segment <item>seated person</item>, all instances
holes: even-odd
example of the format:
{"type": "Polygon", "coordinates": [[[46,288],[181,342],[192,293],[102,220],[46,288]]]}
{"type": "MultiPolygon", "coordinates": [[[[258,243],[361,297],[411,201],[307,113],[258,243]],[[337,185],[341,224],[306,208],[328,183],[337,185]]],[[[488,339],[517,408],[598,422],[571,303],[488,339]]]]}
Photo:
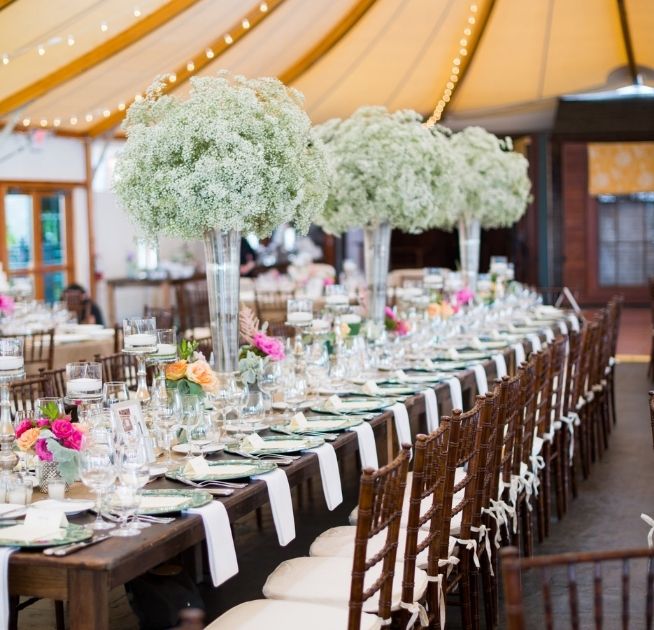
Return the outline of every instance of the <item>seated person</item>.
{"type": "Polygon", "coordinates": [[[93,303],[85,288],[78,284],[74,283],[67,286],[62,293],[61,300],[64,301],[68,310],[77,314],[78,323],[83,324],[97,324],[104,325],[104,319],[101,310],[94,301],[93,303]]]}

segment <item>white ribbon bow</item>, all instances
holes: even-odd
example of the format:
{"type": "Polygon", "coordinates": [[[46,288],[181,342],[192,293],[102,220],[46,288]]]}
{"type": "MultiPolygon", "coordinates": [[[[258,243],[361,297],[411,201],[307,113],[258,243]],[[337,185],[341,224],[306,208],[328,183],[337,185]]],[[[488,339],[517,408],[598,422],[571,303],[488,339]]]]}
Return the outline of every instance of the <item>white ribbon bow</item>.
{"type": "Polygon", "coordinates": [[[641,512],[641,518],[650,528],[647,539],[648,539],[648,545],[650,549],[654,548],[654,519],[651,517],[641,512]]]}
{"type": "Polygon", "coordinates": [[[492,554],[490,538],[490,530],[485,524],[480,524],[479,527],[471,527],[472,532],[478,533],[479,537],[479,542],[480,546],[483,543],[488,560],[490,568],[490,573],[492,577],[494,574],[492,563],[492,554]]]}
{"type": "MultiPolygon", "coordinates": [[[[509,505],[504,501],[500,499],[498,501],[491,499],[492,508],[498,513],[502,512],[502,520],[507,530],[507,534],[510,538],[511,531],[509,527],[509,515],[512,520],[512,527],[514,534],[517,530],[517,514],[514,506],[509,505]]],[[[500,546],[498,544],[501,540],[501,533],[498,527],[496,534],[496,546],[500,546]]]]}
{"type": "Polygon", "coordinates": [[[441,630],[444,630],[445,626],[446,618],[446,608],[444,591],[443,586],[443,576],[444,575],[440,574],[436,576],[427,576],[428,582],[432,582],[437,584],[438,599],[438,603],[440,619],[440,626],[441,630]]]}
{"type": "Polygon", "coordinates": [[[462,539],[456,538],[456,543],[462,545],[469,550],[473,550],[473,561],[476,567],[480,569],[480,563],[478,558],[477,549],[478,544],[476,539],[462,539]]]}
{"type": "Polygon", "coordinates": [[[580,420],[579,415],[575,412],[571,412],[566,416],[561,416],[560,421],[567,426],[568,431],[570,435],[569,452],[569,462],[572,466],[574,459],[574,426],[578,426],[580,424],[580,420]]]}
{"type": "Polygon", "coordinates": [[[426,611],[423,605],[418,602],[409,603],[401,601],[399,605],[402,608],[410,612],[412,615],[407,623],[406,630],[411,630],[419,616],[421,626],[426,627],[429,623],[429,619],[426,611]]]}

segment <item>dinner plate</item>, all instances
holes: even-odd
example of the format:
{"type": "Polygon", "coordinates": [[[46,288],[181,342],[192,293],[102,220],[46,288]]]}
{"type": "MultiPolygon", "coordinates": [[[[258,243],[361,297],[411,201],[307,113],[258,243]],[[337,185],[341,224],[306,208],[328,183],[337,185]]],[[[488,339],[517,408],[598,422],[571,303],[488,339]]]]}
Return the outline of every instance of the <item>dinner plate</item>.
{"type": "MultiPolygon", "coordinates": [[[[207,454],[216,453],[224,450],[225,446],[222,444],[215,442],[209,442],[202,444],[199,441],[193,444],[192,452],[207,454]]],[[[191,446],[187,443],[181,443],[172,447],[172,451],[182,454],[187,454],[191,446]]]]}
{"type": "Polygon", "coordinates": [[[306,436],[295,435],[291,436],[269,436],[262,438],[266,445],[257,449],[242,443],[238,451],[256,456],[270,454],[289,454],[316,447],[324,444],[324,439],[316,436],[306,436]]]}
{"type": "Polygon", "coordinates": [[[94,508],[96,503],[92,500],[88,500],[80,499],[81,500],[71,499],[58,500],[52,499],[43,499],[33,503],[29,506],[39,509],[54,509],[62,511],[68,516],[76,515],[94,508]]]}
{"type": "Polygon", "coordinates": [[[70,524],[65,528],[60,528],[59,533],[42,539],[34,540],[25,540],[3,537],[3,527],[0,521],[0,546],[16,546],[24,548],[41,548],[69,544],[86,540],[92,537],[93,531],[87,527],[75,524],[70,524]]]}
{"type": "Polygon", "coordinates": [[[201,481],[212,480],[221,481],[248,478],[252,476],[266,473],[275,469],[277,465],[273,462],[243,459],[229,460],[211,461],[207,462],[210,468],[209,474],[201,475],[183,475],[184,466],[168,472],[165,477],[172,480],[187,479],[194,481],[201,481]]]}
{"type": "Polygon", "coordinates": [[[338,415],[352,413],[363,413],[383,410],[385,408],[392,405],[395,401],[385,398],[381,398],[362,397],[358,398],[341,398],[341,406],[337,409],[326,407],[324,402],[319,406],[310,408],[312,411],[322,414],[334,414],[338,415]]]}
{"type": "Polygon", "coordinates": [[[336,418],[332,415],[324,416],[312,416],[307,418],[308,426],[303,429],[291,429],[289,424],[285,424],[278,427],[273,427],[272,431],[277,430],[285,433],[290,431],[301,435],[308,432],[337,432],[344,431],[358,425],[362,424],[363,419],[355,417],[348,417],[336,418]]]}
{"type": "MultiPolygon", "coordinates": [[[[288,403],[281,401],[278,402],[273,402],[271,406],[273,410],[285,411],[289,409],[288,403]]],[[[308,400],[303,402],[298,405],[298,409],[302,410],[310,408],[316,401],[308,400]]]]}
{"type": "Polygon", "coordinates": [[[401,381],[398,378],[398,382],[405,382],[415,384],[434,384],[438,382],[443,379],[443,375],[437,372],[431,373],[421,373],[415,374],[407,371],[406,375],[406,379],[401,381]]]}
{"type": "Polygon", "coordinates": [[[199,489],[180,489],[172,488],[170,489],[159,489],[143,490],[141,493],[141,503],[138,509],[138,514],[150,515],[163,514],[173,512],[178,512],[190,508],[196,508],[210,503],[213,499],[212,495],[207,491],[199,489]]]}
{"type": "Polygon", "coordinates": [[[0,504],[0,519],[8,518],[9,519],[13,519],[24,516],[27,509],[25,505],[10,503],[5,504],[0,504]]]}
{"type": "Polygon", "coordinates": [[[434,360],[441,362],[451,361],[456,362],[461,362],[477,360],[482,360],[490,357],[487,352],[479,351],[458,351],[456,358],[451,358],[447,355],[438,355],[434,360]]]}

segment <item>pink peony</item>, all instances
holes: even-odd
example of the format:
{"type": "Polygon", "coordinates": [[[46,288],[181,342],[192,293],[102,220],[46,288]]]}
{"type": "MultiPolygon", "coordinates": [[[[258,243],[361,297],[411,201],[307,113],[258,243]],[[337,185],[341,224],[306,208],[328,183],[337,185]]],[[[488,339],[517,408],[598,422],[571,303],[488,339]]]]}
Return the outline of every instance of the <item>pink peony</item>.
{"type": "Polygon", "coordinates": [[[53,422],[51,426],[52,432],[57,439],[63,440],[69,437],[75,429],[73,427],[70,421],[62,419],[58,419],[53,422]]]}
{"type": "Polygon", "coordinates": [[[32,422],[29,420],[23,420],[18,426],[15,430],[16,439],[17,438],[18,438],[26,431],[32,428],[32,422]]]}
{"type": "Polygon", "coordinates": [[[398,319],[396,313],[390,307],[386,306],[385,309],[385,317],[386,317],[394,321],[398,321],[398,319]]]}
{"type": "Polygon", "coordinates": [[[261,332],[258,332],[254,335],[252,345],[260,350],[274,361],[283,360],[285,357],[284,347],[282,342],[261,332]]]}
{"type": "Polygon", "coordinates": [[[36,441],[35,446],[34,446],[36,454],[41,461],[49,462],[53,461],[53,454],[49,450],[47,446],[46,439],[43,438],[36,441]]]}
{"type": "Polygon", "coordinates": [[[50,426],[50,420],[46,418],[41,418],[36,421],[37,426],[41,428],[50,426]]]}
{"type": "Polygon", "coordinates": [[[10,296],[2,295],[0,293],[0,313],[8,315],[12,314],[15,308],[15,304],[14,300],[10,296]]]}
{"type": "Polygon", "coordinates": [[[473,301],[474,297],[474,294],[469,288],[465,288],[458,291],[455,296],[458,305],[466,305],[473,301]]]}
{"type": "Polygon", "coordinates": [[[332,276],[328,276],[323,279],[323,285],[326,286],[334,285],[335,284],[335,280],[332,276]]]}
{"type": "Polygon", "coordinates": [[[407,322],[404,320],[399,320],[397,323],[396,332],[399,336],[403,336],[407,335],[409,331],[409,327],[407,322]]]}
{"type": "Polygon", "coordinates": [[[83,438],[83,434],[79,431],[71,427],[72,431],[69,436],[62,441],[62,445],[67,448],[75,450],[80,450],[81,448],[83,438]]]}

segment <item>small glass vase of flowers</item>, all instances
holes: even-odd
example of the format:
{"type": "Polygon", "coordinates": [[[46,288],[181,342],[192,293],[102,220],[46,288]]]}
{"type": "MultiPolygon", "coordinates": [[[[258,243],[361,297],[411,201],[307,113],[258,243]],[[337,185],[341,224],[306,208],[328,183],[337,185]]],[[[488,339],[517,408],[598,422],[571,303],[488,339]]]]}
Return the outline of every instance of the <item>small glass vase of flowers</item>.
{"type": "Polygon", "coordinates": [[[387,306],[385,309],[385,328],[387,332],[392,332],[399,336],[406,336],[409,332],[409,326],[407,321],[400,319],[396,312],[391,308],[387,306]]]}
{"type": "Polygon", "coordinates": [[[180,395],[195,395],[216,394],[219,388],[219,381],[217,375],[211,368],[203,354],[197,350],[198,342],[183,339],[179,345],[178,354],[179,359],[173,363],[167,365],[165,371],[166,387],[177,389],[180,395]]]}
{"type": "Polygon", "coordinates": [[[239,353],[239,371],[243,382],[252,385],[256,383],[266,362],[271,361],[282,361],[285,357],[284,345],[280,340],[267,334],[268,324],[264,323],[260,330],[258,319],[250,308],[244,306],[239,313],[241,339],[246,343],[241,346],[239,353]]]}

